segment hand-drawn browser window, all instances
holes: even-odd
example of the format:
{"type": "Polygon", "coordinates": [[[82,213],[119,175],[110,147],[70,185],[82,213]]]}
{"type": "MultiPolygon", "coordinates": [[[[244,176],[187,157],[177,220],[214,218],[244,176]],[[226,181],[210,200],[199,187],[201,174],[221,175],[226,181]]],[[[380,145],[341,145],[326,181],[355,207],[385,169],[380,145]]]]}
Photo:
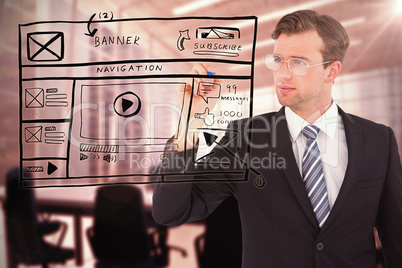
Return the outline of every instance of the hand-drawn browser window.
{"type": "MultiPolygon", "coordinates": [[[[198,153],[193,155],[194,161],[208,161],[206,157],[214,146],[226,146],[219,143],[229,123],[235,120],[252,116],[254,58],[257,17],[214,18],[210,17],[160,18],[95,20],[93,15],[90,21],[43,21],[20,25],[19,30],[20,102],[20,127],[21,183],[23,187],[76,186],[116,183],[150,183],[158,181],[167,181],[172,174],[158,173],[166,142],[171,139],[173,145],[171,150],[175,150],[176,130],[187,123],[186,131],[191,131],[190,123],[180,119],[192,117],[203,122],[198,153]],[[191,73],[191,67],[197,63],[208,63],[214,72],[208,76],[191,73]],[[204,108],[192,107],[192,96],[201,96],[205,103],[204,108]],[[190,99],[184,97],[183,90],[187,85],[194,91],[190,99]]],[[[242,180],[248,171],[244,165],[242,170],[232,171],[242,180]]],[[[189,170],[183,170],[182,175],[193,173],[189,170]]],[[[233,129],[233,137],[237,138],[238,132],[233,129]]]]}

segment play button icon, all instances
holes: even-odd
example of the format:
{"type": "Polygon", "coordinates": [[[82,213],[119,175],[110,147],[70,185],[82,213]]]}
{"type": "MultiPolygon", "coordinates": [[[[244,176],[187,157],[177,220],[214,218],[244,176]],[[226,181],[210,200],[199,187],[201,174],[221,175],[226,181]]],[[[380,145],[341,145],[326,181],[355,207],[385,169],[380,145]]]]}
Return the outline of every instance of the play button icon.
{"type": "Polygon", "coordinates": [[[122,99],[122,106],[123,112],[126,112],[134,103],[130,100],[123,98],[122,99]]]}
{"type": "Polygon", "coordinates": [[[120,116],[125,117],[129,117],[134,116],[138,114],[141,108],[141,103],[140,98],[134,93],[129,91],[124,93],[123,93],[116,97],[113,105],[114,109],[115,112],[120,116]]]}
{"type": "Polygon", "coordinates": [[[57,166],[50,162],[48,162],[47,173],[49,175],[53,174],[58,168],[57,166]]]}

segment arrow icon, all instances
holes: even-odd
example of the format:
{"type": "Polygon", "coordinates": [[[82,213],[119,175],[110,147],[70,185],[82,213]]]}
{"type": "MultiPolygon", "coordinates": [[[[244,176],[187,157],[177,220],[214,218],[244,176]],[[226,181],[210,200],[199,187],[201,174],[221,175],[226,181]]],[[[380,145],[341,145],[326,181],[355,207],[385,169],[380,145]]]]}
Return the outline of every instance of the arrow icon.
{"type": "Polygon", "coordinates": [[[215,143],[215,144],[221,148],[227,153],[231,156],[242,165],[244,165],[254,173],[257,175],[261,176],[261,174],[256,170],[251,167],[250,167],[249,163],[246,162],[225,147],[225,145],[220,143],[216,141],[218,138],[218,136],[216,135],[205,132],[203,132],[207,145],[210,146],[215,143]]]}
{"type": "Polygon", "coordinates": [[[177,41],[177,48],[181,51],[183,51],[185,49],[184,46],[184,40],[190,40],[189,34],[189,30],[188,29],[183,31],[179,30],[179,33],[180,35],[177,41]]]}
{"type": "Polygon", "coordinates": [[[49,175],[50,175],[56,171],[58,169],[57,166],[50,162],[48,162],[47,173],[49,175]]]}
{"type": "Polygon", "coordinates": [[[203,135],[204,133],[204,137],[207,144],[209,146],[213,145],[218,137],[217,135],[209,134],[211,133],[204,132],[203,135]]]}
{"type": "Polygon", "coordinates": [[[90,20],[89,20],[87,25],[88,33],[85,33],[85,35],[92,37],[94,36],[98,29],[97,28],[93,29],[93,31],[90,30],[90,25],[92,21],[96,14],[95,12],[91,17],[90,20]]]}
{"type": "MultiPolygon", "coordinates": [[[[206,143],[209,147],[214,144],[218,137],[217,135],[211,134],[207,132],[203,132],[203,133],[206,143]]],[[[231,135],[226,136],[226,138],[224,142],[219,144],[222,146],[227,146],[227,145],[230,141],[234,139],[238,136],[238,132],[232,131],[226,131],[225,129],[226,132],[230,134],[231,135]]]]}
{"type": "Polygon", "coordinates": [[[124,98],[122,98],[122,106],[123,112],[126,112],[133,104],[133,102],[124,98]]]}

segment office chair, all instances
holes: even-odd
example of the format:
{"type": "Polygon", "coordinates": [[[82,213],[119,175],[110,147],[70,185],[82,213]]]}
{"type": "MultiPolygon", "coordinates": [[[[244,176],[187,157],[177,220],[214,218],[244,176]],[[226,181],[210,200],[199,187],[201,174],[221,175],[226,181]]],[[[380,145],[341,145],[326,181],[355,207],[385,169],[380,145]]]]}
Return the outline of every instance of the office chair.
{"type": "Polygon", "coordinates": [[[168,251],[169,247],[165,244],[166,240],[166,229],[162,228],[157,228],[156,233],[148,234],[141,191],[137,187],[122,185],[100,187],[97,191],[95,203],[94,220],[94,225],[87,230],[87,235],[94,255],[98,261],[95,267],[130,267],[149,268],[162,267],[168,263],[168,251]],[[158,239],[154,236],[158,234],[158,239]]]}
{"type": "Polygon", "coordinates": [[[6,227],[8,251],[8,260],[10,268],[15,267],[20,263],[31,265],[42,264],[44,268],[50,263],[63,263],[74,256],[73,250],[69,249],[61,248],[61,244],[65,236],[67,224],[57,221],[51,221],[47,218],[44,222],[39,222],[36,207],[35,196],[32,189],[19,189],[19,168],[14,168],[7,173],[6,182],[6,200],[4,206],[6,221],[6,227]],[[62,229],[56,246],[45,242],[43,236],[53,233],[59,230],[62,229]]]}
{"type": "Polygon", "coordinates": [[[230,267],[232,268],[241,267],[242,257],[242,235],[240,219],[238,209],[237,200],[232,196],[223,201],[208,217],[206,220],[206,229],[204,234],[202,234],[196,238],[195,243],[196,254],[199,268],[215,268],[230,267]]]}

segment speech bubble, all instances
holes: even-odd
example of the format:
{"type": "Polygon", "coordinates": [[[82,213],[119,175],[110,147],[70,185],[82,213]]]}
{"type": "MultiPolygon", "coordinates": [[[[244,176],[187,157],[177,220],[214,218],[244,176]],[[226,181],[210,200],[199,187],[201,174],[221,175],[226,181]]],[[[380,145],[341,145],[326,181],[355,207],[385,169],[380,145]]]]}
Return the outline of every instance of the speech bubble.
{"type": "Polygon", "coordinates": [[[202,97],[207,104],[208,104],[208,100],[209,98],[213,98],[216,99],[220,97],[221,87],[221,85],[217,83],[207,82],[201,82],[198,84],[197,95],[201,97],[202,97]],[[214,88],[215,86],[215,90],[214,88]]]}

